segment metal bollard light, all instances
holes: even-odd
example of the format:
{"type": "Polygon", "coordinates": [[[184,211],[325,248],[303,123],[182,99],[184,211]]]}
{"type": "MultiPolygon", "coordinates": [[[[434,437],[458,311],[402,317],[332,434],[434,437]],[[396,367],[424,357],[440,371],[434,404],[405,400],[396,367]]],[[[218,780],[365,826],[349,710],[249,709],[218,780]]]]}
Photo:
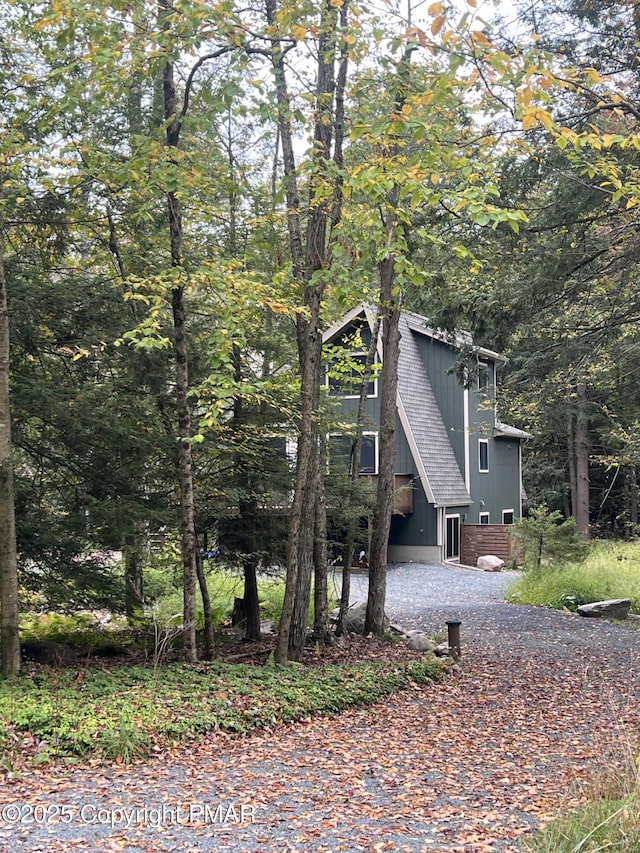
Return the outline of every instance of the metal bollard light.
{"type": "Polygon", "coordinates": [[[453,652],[456,659],[461,659],[461,651],[460,630],[461,620],[447,620],[446,623],[448,631],[448,643],[449,647],[453,652]]]}

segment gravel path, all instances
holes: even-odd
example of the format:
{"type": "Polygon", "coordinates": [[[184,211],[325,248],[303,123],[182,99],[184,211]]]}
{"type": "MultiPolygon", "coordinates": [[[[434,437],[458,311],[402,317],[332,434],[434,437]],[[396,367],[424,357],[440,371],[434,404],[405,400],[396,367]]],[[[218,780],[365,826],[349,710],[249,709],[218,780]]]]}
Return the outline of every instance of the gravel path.
{"type": "MultiPolygon", "coordinates": [[[[439,684],[404,692],[379,705],[264,733],[245,740],[214,739],[190,752],[160,756],[148,765],[60,770],[55,777],[36,771],[2,790],[2,803],[29,816],[24,804],[43,806],[44,823],[0,822],[0,849],[34,851],[263,851],[457,851],[461,853],[511,853],[520,849],[519,836],[577,796],[581,780],[593,779],[611,759],[620,762],[636,745],[639,633],[634,628],[503,603],[502,596],[509,577],[450,567],[411,565],[390,567],[388,583],[388,609],[393,621],[412,628],[443,631],[445,619],[458,618],[462,621],[463,668],[439,684]]],[[[364,578],[353,577],[354,599],[362,597],[364,578]]]]}

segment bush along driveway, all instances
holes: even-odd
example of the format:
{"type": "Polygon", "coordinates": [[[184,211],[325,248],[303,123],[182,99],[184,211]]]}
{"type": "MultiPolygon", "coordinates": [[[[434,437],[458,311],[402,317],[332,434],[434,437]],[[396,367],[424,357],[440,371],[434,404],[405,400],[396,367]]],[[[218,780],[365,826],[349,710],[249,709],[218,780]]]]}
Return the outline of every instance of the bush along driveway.
{"type": "MultiPolygon", "coordinates": [[[[625,759],[636,748],[639,633],[632,627],[504,603],[501,597],[509,577],[455,568],[410,565],[390,569],[388,609],[392,620],[407,627],[443,632],[446,619],[461,619],[462,667],[439,683],[415,686],[369,707],[267,730],[246,739],[215,735],[178,752],[164,751],[148,763],[34,770],[3,782],[0,821],[0,849],[39,851],[225,851],[457,851],[467,853],[520,850],[523,835],[547,818],[579,801],[583,787],[625,759]]],[[[358,578],[354,578],[354,598],[359,597],[358,578]]]]}

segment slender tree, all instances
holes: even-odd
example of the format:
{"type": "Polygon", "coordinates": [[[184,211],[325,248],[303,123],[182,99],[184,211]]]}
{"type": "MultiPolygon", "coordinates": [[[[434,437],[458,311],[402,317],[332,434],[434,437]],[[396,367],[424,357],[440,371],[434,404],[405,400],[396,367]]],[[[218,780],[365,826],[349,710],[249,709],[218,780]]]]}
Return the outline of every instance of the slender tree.
{"type": "MultiPolygon", "coordinates": [[[[20,667],[18,584],[13,474],[13,460],[11,436],[11,414],[9,380],[10,370],[10,333],[4,261],[4,219],[2,207],[3,198],[0,190],[0,639],[2,670],[3,675],[18,675],[20,667]]],[[[4,178],[0,172],[0,188],[4,178]]]]}

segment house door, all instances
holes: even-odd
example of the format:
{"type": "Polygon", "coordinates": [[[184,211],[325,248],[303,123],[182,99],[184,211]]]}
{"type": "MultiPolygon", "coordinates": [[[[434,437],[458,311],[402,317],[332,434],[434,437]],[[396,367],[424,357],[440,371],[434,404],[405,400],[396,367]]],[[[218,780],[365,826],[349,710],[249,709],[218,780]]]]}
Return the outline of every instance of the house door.
{"type": "Polygon", "coordinates": [[[447,515],[445,518],[446,529],[445,534],[445,560],[458,560],[460,551],[460,515],[447,515]]]}

